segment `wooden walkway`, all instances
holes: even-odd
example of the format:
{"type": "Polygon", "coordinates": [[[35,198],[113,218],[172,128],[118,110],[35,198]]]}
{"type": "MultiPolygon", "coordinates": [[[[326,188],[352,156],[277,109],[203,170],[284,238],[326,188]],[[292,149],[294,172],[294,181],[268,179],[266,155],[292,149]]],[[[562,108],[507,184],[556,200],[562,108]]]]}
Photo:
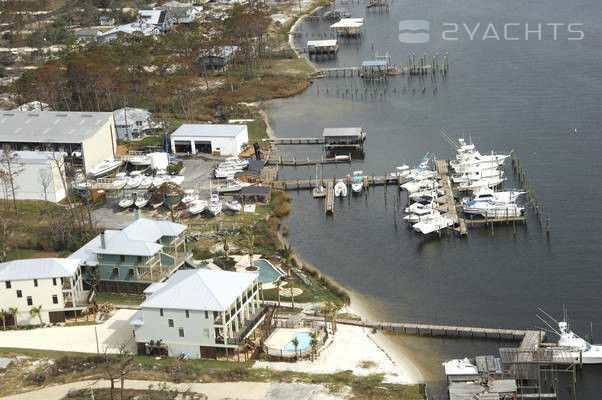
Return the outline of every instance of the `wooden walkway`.
{"type": "Polygon", "coordinates": [[[326,191],[326,197],[325,210],[326,214],[333,214],[334,212],[334,186],[333,181],[329,181],[327,182],[326,191]]]}
{"type": "MultiPolygon", "coordinates": [[[[272,182],[272,187],[287,190],[311,190],[320,184],[329,183],[333,185],[336,180],[340,179],[347,184],[351,184],[351,177],[345,176],[346,177],[336,178],[337,177],[329,178],[317,179],[310,177],[307,179],[302,179],[282,181],[276,181],[272,182]]],[[[385,176],[365,176],[364,181],[364,185],[374,186],[393,185],[397,184],[398,186],[406,182],[403,178],[396,176],[389,175],[385,176]]]]}
{"type": "Polygon", "coordinates": [[[263,139],[273,144],[278,145],[301,145],[320,144],[324,144],[325,142],[324,138],[320,137],[306,137],[302,138],[277,138],[263,139]]]}
{"type": "MultiPolygon", "coordinates": [[[[534,341],[537,345],[545,336],[545,332],[525,330],[493,328],[472,327],[443,325],[420,324],[385,322],[371,322],[358,320],[336,319],[338,324],[358,326],[385,331],[414,335],[427,336],[455,336],[471,338],[479,338],[517,340],[526,341],[531,345],[534,341]]],[[[304,320],[323,321],[324,317],[312,316],[305,316],[304,320]]]]}
{"type": "Polygon", "coordinates": [[[266,164],[285,166],[303,166],[321,164],[332,164],[351,163],[351,155],[344,159],[338,158],[330,158],[310,159],[309,157],[306,159],[297,159],[295,156],[292,160],[290,159],[285,159],[280,156],[271,156],[266,159],[266,164]]]}

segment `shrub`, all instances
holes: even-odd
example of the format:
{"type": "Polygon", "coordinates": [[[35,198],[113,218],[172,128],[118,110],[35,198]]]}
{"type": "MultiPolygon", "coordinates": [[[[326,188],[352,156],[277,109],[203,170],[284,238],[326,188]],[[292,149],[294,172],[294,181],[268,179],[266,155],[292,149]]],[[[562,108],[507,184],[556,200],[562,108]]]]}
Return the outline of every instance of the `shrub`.
{"type": "Polygon", "coordinates": [[[105,302],[101,307],[101,312],[105,313],[109,313],[114,310],[115,307],[114,307],[113,303],[109,302],[105,302]]]}
{"type": "Polygon", "coordinates": [[[26,381],[36,384],[42,384],[46,379],[46,374],[45,372],[41,370],[37,370],[37,371],[32,372],[26,376],[26,381]]]}
{"type": "Polygon", "coordinates": [[[288,225],[284,224],[283,223],[282,230],[282,235],[286,237],[287,235],[288,237],[289,229],[288,225]]]}

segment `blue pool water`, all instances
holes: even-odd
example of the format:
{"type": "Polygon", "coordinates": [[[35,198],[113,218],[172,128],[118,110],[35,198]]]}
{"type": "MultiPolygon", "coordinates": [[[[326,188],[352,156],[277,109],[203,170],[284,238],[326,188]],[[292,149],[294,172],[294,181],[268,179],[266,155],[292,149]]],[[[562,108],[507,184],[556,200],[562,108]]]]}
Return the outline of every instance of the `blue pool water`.
{"type": "Polygon", "coordinates": [[[259,281],[263,283],[270,283],[275,281],[279,279],[281,275],[279,273],[269,261],[263,259],[259,259],[254,261],[254,265],[259,268],[259,281]]]}
{"type": "Polygon", "coordinates": [[[301,332],[299,333],[295,333],[289,342],[285,345],[284,350],[286,351],[293,352],[295,351],[295,347],[292,341],[295,337],[298,339],[298,345],[297,350],[302,351],[310,347],[311,337],[309,332],[301,332]]]}

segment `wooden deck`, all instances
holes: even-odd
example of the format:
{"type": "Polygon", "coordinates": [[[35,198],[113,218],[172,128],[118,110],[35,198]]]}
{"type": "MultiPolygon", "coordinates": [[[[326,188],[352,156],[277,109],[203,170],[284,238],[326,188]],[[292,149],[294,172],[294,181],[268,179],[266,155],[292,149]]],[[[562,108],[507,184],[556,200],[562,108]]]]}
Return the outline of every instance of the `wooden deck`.
{"type": "MultiPolygon", "coordinates": [[[[333,184],[339,179],[348,184],[351,184],[351,177],[346,176],[339,178],[329,178],[317,179],[310,177],[307,179],[302,179],[282,181],[275,181],[271,184],[274,188],[278,188],[286,190],[311,190],[320,184],[326,184],[329,182],[333,184]]],[[[370,186],[380,186],[392,184],[392,185],[397,184],[398,186],[406,182],[403,178],[391,175],[385,176],[365,176],[364,180],[364,184],[368,184],[370,186]]]]}
{"type": "Polygon", "coordinates": [[[334,212],[334,186],[333,181],[328,180],[326,188],[326,199],[325,210],[326,214],[333,214],[334,212]]]}

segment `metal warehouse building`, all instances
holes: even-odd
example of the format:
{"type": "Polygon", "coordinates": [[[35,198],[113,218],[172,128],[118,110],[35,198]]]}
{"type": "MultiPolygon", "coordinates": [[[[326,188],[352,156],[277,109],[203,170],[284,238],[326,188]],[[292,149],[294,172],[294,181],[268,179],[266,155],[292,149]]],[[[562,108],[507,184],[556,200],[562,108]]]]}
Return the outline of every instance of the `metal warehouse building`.
{"type": "Polygon", "coordinates": [[[78,166],[82,166],[86,172],[98,164],[104,159],[113,157],[116,149],[116,138],[113,114],[109,112],[41,112],[11,111],[9,112],[0,112],[0,146],[9,145],[13,150],[22,151],[37,151],[62,152],[67,155],[66,160],[78,166]]]}
{"type": "Polygon", "coordinates": [[[202,153],[220,156],[237,156],[242,150],[243,143],[248,143],[248,131],[246,125],[226,124],[184,124],[171,134],[171,147],[173,153],[188,154],[193,154],[202,153]]]}

